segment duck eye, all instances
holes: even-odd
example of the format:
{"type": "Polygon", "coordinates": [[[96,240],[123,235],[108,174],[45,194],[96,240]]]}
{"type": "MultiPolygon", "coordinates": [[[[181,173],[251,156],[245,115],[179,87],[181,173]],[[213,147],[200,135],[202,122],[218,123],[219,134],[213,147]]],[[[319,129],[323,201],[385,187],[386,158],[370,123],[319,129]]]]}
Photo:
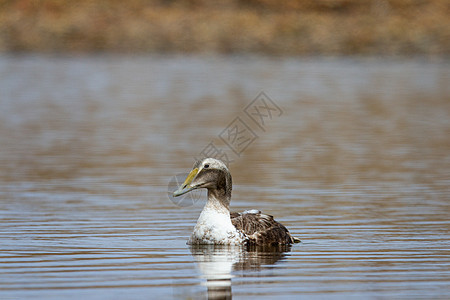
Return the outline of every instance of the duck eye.
{"type": "Polygon", "coordinates": [[[205,164],[204,167],[205,168],[209,168],[209,164],[205,164]]]}

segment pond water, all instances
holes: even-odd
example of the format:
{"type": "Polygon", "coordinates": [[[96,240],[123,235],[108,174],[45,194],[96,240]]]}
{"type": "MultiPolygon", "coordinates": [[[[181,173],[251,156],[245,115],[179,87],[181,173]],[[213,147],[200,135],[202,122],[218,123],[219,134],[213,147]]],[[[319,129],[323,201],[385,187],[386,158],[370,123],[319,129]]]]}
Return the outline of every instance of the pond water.
{"type": "Polygon", "coordinates": [[[15,56],[3,55],[0,61],[0,299],[80,299],[154,299],[290,298],[294,299],[365,298],[448,298],[450,294],[450,64],[446,61],[377,59],[289,58],[190,56],[15,56]],[[205,192],[175,204],[168,194],[173,176],[189,172],[195,159],[206,155],[227,158],[233,178],[232,209],[238,211],[255,208],[275,216],[302,242],[285,249],[252,249],[205,247],[189,248],[186,242],[205,202],[205,192]]]}

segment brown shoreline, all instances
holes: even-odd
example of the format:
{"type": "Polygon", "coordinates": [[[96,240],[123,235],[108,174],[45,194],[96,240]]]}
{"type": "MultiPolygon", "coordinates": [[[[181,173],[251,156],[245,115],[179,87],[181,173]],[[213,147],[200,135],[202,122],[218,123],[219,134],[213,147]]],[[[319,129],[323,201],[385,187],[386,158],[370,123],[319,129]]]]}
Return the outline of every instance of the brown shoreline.
{"type": "Polygon", "coordinates": [[[173,1],[139,0],[122,1],[112,0],[101,0],[95,1],[24,0],[20,1],[0,1],[0,52],[67,52],[82,53],[86,52],[193,53],[254,53],[271,55],[402,55],[449,56],[450,49],[450,2],[443,0],[428,1],[422,0],[343,0],[285,1],[281,4],[274,0],[173,1]]]}

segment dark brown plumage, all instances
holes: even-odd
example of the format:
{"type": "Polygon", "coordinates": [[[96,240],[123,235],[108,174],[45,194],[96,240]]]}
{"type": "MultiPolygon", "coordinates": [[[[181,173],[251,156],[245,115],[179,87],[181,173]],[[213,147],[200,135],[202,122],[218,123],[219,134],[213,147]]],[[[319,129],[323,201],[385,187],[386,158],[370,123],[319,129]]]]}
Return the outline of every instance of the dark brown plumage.
{"type": "Polygon", "coordinates": [[[246,212],[240,213],[234,212],[230,214],[231,222],[236,228],[238,230],[244,233],[248,238],[247,245],[254,245],[258,246],[265,245],[294,244],[301,241],[296,238],[292,237],[287,228],[280,223],[274,220],[273,216],[261,213],[260,211],[252,211],[250,212],[246,212]]]}

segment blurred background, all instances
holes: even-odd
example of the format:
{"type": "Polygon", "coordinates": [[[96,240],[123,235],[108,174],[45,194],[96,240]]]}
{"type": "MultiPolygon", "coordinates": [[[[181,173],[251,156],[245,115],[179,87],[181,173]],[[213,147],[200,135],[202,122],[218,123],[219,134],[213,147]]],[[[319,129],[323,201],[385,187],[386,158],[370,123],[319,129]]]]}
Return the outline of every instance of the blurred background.
{"type": "Polygon", "coordinates": [[[450,6],[448,0],[292,0],[283,1],[259,0],[131,0],[126,2],[117,0],[82,0],[78,1],[48,0],[1,0],[0,5],[0,51],[7,52],[85,53],[90,52],[165,53],[254,53],[272,55],[410,55],[433,56],[448,55],[450,46],[449,20],[450,6]]]}

